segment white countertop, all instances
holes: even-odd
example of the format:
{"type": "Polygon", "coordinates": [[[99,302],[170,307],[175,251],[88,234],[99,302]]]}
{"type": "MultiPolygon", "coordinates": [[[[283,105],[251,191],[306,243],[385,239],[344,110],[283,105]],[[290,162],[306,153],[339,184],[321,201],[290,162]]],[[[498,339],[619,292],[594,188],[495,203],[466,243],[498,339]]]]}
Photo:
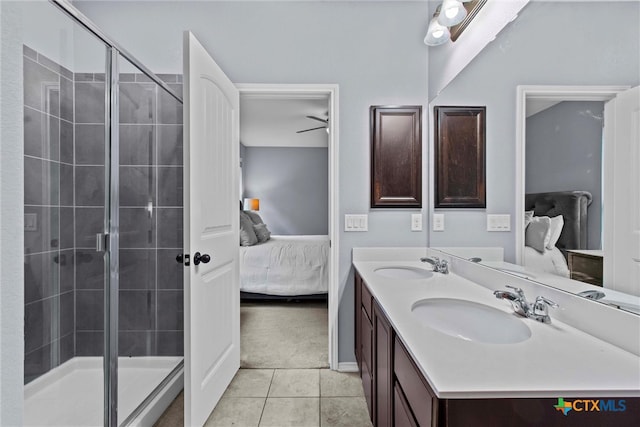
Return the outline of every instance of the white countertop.
{"type": "Polygon", "coordinates": [[[545,324],[526,318],[520,318],[531,329],[531,338],[517,344],[486,344],[467,341],[447,335],[420,323],[411,312],[412,303],[429,298],[458,298],[484,304],[509,313],[514,313],[508,301],[496,299],[491,290],[455,274],[444,275],[436,273],[432,278],[417,280],[388,279],[373,272],[378,268],[392,266],[405,266],[427,269],[431,267],[418,261],[381,261],[378,256],[377,261],[355,260],[353,264],[386,314],[398,335],[412,355],[427,380],[439,398],[447,398],[602,397],[640,397],[640,357],[554,319],[551,308],[552,324],[545,324]]]}

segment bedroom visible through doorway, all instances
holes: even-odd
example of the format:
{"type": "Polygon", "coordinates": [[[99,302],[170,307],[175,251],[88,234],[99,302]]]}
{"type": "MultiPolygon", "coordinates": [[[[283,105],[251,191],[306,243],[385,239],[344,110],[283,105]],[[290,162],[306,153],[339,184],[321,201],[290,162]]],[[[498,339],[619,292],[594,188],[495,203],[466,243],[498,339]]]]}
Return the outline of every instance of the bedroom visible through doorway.
{"type": "Polygon", "coordinates": [[[241,92],[240,129],[241,184],[240,189],[240,248],[241,334],[241,368],[330,368],[331,337],[337,333],[330,322],[332,305],[332,234],[334,230],[332,218],[332,147],[335,141],[332,134],[335,91],[310,87],[264,87],[254,86],[241,92]]]}

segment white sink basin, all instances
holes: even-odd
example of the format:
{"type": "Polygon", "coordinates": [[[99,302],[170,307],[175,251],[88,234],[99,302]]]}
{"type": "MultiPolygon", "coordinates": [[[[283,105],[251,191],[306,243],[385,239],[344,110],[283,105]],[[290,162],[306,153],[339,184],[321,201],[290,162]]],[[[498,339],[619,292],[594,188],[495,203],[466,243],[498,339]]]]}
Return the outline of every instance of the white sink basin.
{"type": "Polygon", "coordinates": [[[384,277],[396,279],[407,280],[411,280],[424,279],[434,276],[432,271],[419,268],[397,266],[399,267],[387,267],[376,269],[375,273],[384,277]]]}
{"type": "Polygon", "coordinates": [[[423,324],[448,335],[475,342],[495,344],[509,344],[518,343],[526,340],[531,336],[531,332],[527,325],[514,315],[504,312],[486,305],[465,300],[444,298],[435,298],[418,301],[412,307],[412,314],[423,324]]]}

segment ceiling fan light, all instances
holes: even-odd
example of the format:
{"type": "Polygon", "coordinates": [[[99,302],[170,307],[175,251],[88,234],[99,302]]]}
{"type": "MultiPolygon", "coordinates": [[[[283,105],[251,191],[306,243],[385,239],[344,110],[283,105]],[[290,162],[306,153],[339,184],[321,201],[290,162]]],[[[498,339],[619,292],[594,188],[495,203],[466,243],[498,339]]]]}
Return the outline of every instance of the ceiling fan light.
{"type": "Polygon", "coordinates": [[[438,21],[435,16],[431,21],[428,27],[427,33],[424,39],[424,44],[431,46],[435,46],[440,45],[447,42],[450,38],[450,31],[446,26],[442,26],[438,21]]]}
{"type": "Polygon", "coordinates": [[[463,21],[467,14],[466,10],[462,3],[458,0],[444,0],[442,6],[440,13],[438,17],[438,21],[442,26],[450,27],[458,24],[463,21]]]}

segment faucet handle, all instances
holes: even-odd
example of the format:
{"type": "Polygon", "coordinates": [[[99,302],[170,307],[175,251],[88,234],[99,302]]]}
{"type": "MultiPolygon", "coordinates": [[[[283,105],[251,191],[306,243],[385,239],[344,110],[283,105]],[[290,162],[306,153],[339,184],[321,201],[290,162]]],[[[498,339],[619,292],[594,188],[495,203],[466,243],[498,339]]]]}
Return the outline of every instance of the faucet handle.
{"type": "Polygon", "coordinates": [[[506,285],[506,287],[514,290],[519,296],[524,298],[524,292],[521,288],[514,286],[510,285],[506,285]]]}
{"type": "Polygon", "coordinates": [[[535,301],[535,305],[534,308],[536,308],[539,306],[550,306],[553,308],[559,308],[559,305],[551,300],[547,299],[547,298],[542,296],[538,296],[535,301]]]}

